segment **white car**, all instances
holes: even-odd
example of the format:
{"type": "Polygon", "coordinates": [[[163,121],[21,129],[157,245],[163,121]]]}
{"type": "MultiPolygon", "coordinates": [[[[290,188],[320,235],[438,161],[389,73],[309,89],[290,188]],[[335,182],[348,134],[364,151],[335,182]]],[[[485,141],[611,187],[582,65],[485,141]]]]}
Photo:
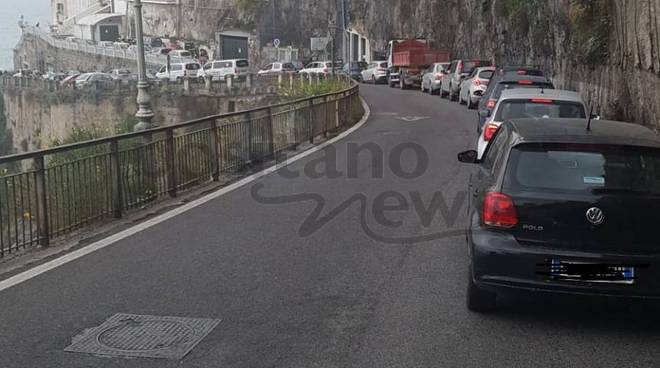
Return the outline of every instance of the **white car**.
{"type": "Polygon", "coordinates": [[[577,93],[572,91],[549,89],[534,89],[513,89],[503,91],[500,98],[491,115],[485,123],[478,140],[478,158],[481,159],[489,143],[503,122],[509,120],[530,118],[539,120],[539,124],[544,124],[543,120],[560,118],[579,119],[587,119],[587,109],[583,101],[577,93]]]}
{"type": "Polygon", "coordinates": [[[160,68],[155,77],[160,80],[168,80],[172,82],[176,82],[181,80],[185,77],[192,78],[197,78],[201,67],[197,62],[186,62],[182,63],[170,63],[170,67],[168,70],[167,65],[160,68]]]}
{"type": "Polygon", "coordinates": [[[243,59],[234,59],[230,60],[217,60],[208,62],[200,71],[197,76],[202,81],[206,78],[210,78],[213,80],[226,80],[229,75],[233,76],[233,78],[244,78],[249,72],[249,64],[247,60],[243,59]]]}
{"type": "Polygon", "coordinates": [[[366,68],[361,72],[362,80],[364,82],[370,82],[375,84],[380,82],[387,83],[388,69],[388,61],[375,61],[368,64],[366,68]]]}
{"type": "Polygon", "coordinates": [[[188,59],[192,59],[192,55],[190,51],[186,50],[171,50],[168,54],[171,58],[188,59]]]}
{"type": "Polygon", "coordinates": [[[265,66],[256,73],[259,75],[264,75],[281,73],[286,72],[295,72],[295,67],[292,63],[288,62],[274,62],[276,63],[271,63],[265,66]]]}
{"type": "MultiPolygon", "coordinates": [[[[306,66],[306,67],[299,71],[300,74],[328,74],[332,72],[333,67],[333,63],[330,61],[319,61],[317,62],[312,62],[306,66]]],[[[341,68],[340,63],[335,63],[335,69],[341,68]]]]}
{"type": "Polygon", "coordinates": [[[487,88],[489,82],[495,72],[496,68],[491,66],[492,67],[483,67],[475,68],[469,76],[461,83],[459,93],[459,104],[465,104],[470,110],[476,107],[487,88]]]}

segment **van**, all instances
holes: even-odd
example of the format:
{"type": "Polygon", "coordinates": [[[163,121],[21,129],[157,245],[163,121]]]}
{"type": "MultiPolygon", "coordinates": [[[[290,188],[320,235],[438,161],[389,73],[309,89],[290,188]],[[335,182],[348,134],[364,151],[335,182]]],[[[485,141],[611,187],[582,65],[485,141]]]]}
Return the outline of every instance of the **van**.
{"type": "Polygon", "coordinates": [[[228,76],[232,75],[234,79],[244,79],[249,72],[249,64],[247,60],[243,59],[234,59],[232,60],[217,60],[208,62],[202,69],[198,75],[198,79],[210,78],[213,80],[226,80],[228,76]]]}
{"type": "Polygon", "coordinates": [[[168,80],[174,82],[181,81],[184,77],[193,78],[197,78],[199,70],[201,70],[201,66],[195,62],[185,62],[181,63],[170,63],[170,68],[168,69],[167,65],[161,67],[155,77],[159,80],[168,80]]]}

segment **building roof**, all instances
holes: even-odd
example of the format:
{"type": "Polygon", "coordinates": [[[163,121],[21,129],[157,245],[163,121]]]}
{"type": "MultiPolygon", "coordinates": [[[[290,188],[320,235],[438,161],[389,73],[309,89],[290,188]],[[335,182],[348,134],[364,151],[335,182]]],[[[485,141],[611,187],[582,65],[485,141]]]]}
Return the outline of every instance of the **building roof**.
{"type": "Polygon", "coordinates": [[[100,13],[98,14],[94,14],[86,16],[77,21],[77,25],[86,25],[93,26],[105,21],[109,20],[115,17],[121,17],[124,15],[117,13],[100,13]]]}

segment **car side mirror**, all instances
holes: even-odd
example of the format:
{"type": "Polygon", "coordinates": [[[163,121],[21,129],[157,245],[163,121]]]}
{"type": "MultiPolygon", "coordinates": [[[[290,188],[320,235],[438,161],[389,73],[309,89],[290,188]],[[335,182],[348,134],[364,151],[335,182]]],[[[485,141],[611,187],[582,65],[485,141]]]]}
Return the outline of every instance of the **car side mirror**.
{"type": "Polygon", "coordinates": [[[480,117],[485,118],[487,118],[491,116],[491,111],[489,110],[480,110],[479,113],[480,117]]]}
{"type": "Polygon", "coordinates": [[[467,150],[469,151],[465,151],[458,154],[458,161],[463,163],[474,164],[479,163],[478,156],[478,152],[475,150],[467,150]]]}
{"type": "Polygon", "coordinates": [[[592,114],[591,117],[592,120],[601,120],[601,116],[600,115],[592,114]]]}
{"type": "Polygon", "coordinates": [[[466,75],[460,75],[460,80],[462,80],[466,79],[466,75]]]}

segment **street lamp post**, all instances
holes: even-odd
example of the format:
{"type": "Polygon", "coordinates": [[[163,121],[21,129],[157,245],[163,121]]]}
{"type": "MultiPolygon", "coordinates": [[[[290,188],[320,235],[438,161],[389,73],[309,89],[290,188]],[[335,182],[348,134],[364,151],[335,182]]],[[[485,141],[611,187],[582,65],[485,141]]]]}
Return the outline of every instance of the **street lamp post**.
{"type": "Polygon", "coordinates": [[[146,76],[146,67],[144,47],[142,12],[142,4],[141,0],[134,0],[135,16],[136,37],[137,49],[138,77],[137,87],[138,91],[137,98],[138,110],[135,116],[139,120],[134,129],[136,131],[142,131],[152,128],[152,121],[154,117],[151,104],[151,98],[149,94],[149,83],[146,76]]]}

